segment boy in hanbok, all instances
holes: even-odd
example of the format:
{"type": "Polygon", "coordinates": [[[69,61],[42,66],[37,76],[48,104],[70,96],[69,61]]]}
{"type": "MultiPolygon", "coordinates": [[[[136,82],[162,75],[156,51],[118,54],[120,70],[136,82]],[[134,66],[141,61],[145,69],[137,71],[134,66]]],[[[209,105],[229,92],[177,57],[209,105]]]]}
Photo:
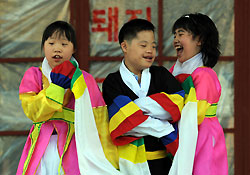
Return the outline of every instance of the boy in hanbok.
{"type": "Polygon", "coordinates": [[[180,114],[183,104],[184,91],[179,83],[165,67],[152,66],[156,56],[156,50],[157,44],[154,35],[154,25],[149,21],[142,19],[134,19],[124,24],[119,33],[119,42],[124,55],[122,62],[118,71],[110,74],[106,78],[103,83],[103,96],[108,108],[109,116],[110,120],[109,125],[110,134],[114,144],[118,146],[119,162],[119,167],[121,172],[127,175],[167,175],[172,162],[168,155],[170,154],[174,155],[178,146],[178,131],[176,123],[180,118],[180,114]]]}
{"type": "Polygon", "coordinates": [[[220,55],[219,46],[219,35],[216,27],[214,23],[207,15],[197,13],[195,14],[187,14],[180,17],[174,24],[172,30],[174,37],[173,45],[177,53],[177,60],[170,70],[172,73],[182,84],[186,94],[185,102],[179,126],[179,147],[173,162],[170,173],[172,175],[228,175],[228,170],[227,152],[223,130],[216,115],[217,104],[220,98],[221,92],[221,88],[220,83],[216,74],[212,68],[215,66],[220,55]]]}

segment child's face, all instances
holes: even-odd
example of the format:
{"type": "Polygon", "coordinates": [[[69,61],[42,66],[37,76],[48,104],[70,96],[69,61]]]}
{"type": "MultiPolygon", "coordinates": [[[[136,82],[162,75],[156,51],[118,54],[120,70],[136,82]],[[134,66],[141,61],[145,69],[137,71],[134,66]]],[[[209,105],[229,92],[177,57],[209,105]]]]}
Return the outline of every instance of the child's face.
{"type": "Polygon", "coordinates": [[[125,64],[129,70],[137,75],[141,73],[142,70],[150,67],[154,61],[155,60],[156,52],[156,44],[153,31],[142,31],[137,33],[137,37],[133,39],[130,41],[126,41],[126,40],[122,43],[121,44],[122,49],[124,53],[125,64]]]}
{"type": "Polygon", "coordinates": [[[74,52],[74,48],[72,42],[68,41],[68,40],[65,35],[62,35],[62,36],[55,32],[52,36],[47,39],[44,44],[44,48],[45,57],[47,58],[48,62],[48,63],[52,69],[56,66],[62,63],[67,60],[70,60],[71,57],[74,52]]]}
{"type": "Polygon", "coordinates": [[[193,35],[189,32],[186,30],[182,28],[178,28],[180,29],[176,29],[174,35],[174,39],[173,43],[175,50],[176,48],[177,56],[178,60],[182,63],[196,55],[196,54],[200,52],[201,48],[200,49],[201,43],[199,40],[199,37],[193,38],[193,35]]]}

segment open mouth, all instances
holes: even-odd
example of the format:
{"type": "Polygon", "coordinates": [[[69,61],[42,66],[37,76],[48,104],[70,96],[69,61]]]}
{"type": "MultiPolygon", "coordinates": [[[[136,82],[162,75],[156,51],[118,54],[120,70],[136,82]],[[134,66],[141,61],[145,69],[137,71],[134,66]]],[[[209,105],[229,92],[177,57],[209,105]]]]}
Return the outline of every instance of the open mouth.
{"type": "Polygon", "coordinates": [[[147,59],[152,60],[154,58],[151,56],[143,56],[144,59],[147,59]]]}
{"type": "Polygon", "coordinates": [[[183,47],[180,45],[176,45],[175,48],[177,52],[177,56],[180,56],[183,51],[183,47]]]}
{"type": "Polygon", "coordinates": [[[57,59],[61,59],[63,58],[59,55],[55,55],[51,58],[57,59]]]}

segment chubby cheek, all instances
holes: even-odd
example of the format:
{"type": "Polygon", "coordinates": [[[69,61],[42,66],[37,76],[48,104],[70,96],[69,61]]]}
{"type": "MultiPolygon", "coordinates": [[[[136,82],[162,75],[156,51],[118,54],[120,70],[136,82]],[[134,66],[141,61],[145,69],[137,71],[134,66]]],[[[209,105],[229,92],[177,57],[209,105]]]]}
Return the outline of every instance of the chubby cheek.
{"type": "Polygon", "coordinates": [[[64,54],[63,57],[64,62],[65,60],[69,60],[71,58],[72,54],[64,54]]]}
{"type": "Polygon", "coordinates": [[[45,57],[51,57],[52,53],[51,49],[47,48],[45,48],[43,49],[45,57]]]}
{"type": "Polygon", "coordinates": [[[70,59],[74,53],[75,52],[72,51],[68,52],[65,54],[65,60],[70,60],[70,59]]]}
{"type": "Polygon", "coordinates": [[[155,48],[152,55],[155,59],[156,55],[156,49],[155,48]]]}

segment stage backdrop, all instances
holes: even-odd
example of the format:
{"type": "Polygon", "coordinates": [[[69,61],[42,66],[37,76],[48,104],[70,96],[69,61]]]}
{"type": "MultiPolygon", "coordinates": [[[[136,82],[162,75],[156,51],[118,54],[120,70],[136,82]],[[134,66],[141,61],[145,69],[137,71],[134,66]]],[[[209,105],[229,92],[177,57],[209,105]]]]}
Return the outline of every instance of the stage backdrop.
{"type": "MultiPolygon", "coordinates": [[[[156,54],[166,58],[175,56],[175,51],[172,45],[173,39],[171,28],[175,20],[185,13],[201,12],[210,16],[216,24],[220,33],[220,39],[222,56],[234,56],[234,0],[188,0],[163,0],[160,8],[157,0],[89,0],[89,59],[89,71],[96,79],[101,90],[103,79],[111,72],[116,71],[119,67],[121,61],[95,61],[94,57],[122,57],[122,53],[118,41],[118,32],[123,23],[134,18],[143,18],[152,22],[156,27],[156,40],[162,42],[158,44],[163,48],[156,54]],[[162,25],[159,26],[159,15],[162,15],[162,25]],[[159,27],[162,32],[160,39],[158,34],[159,27]],[[159,13],[159,9],[162,9],[162,14],[159,13]]],[[[10,59],[10,62],[0,63],[0,131],[23,131],[27,130],[31,127],[32,123],[24,114],[18,96],[18,89],[22,76],[27,69],[32,66],[40,66],[40,62],[10,63],[11,59],[44,57],[40,47],[43,29],[50,23],[56,20],[64,20],[70,22],[70,12],[75,9],[70,9],[70,0],[28,0],[24,1],[16,0],[0,0],[0,59],[10,59]]],[[[234,128],[234,61],[219,61],[214,69],[217,73],[222,86],[222,95],[218,107],[217,115],[223,128],[234,128]]],[[[0,136],[0,174],[15,174],[20,156],[27,136],[0,136]]],[[[234,169],[234,135],[230,133],[225,133],[229,159],[230,175],[233,175],[234,169]]],[[[159,64],[169,68],[174,64],[174,60],[170,61],[164,59],[160,64],[157,60],[155,64],[159,64]]],[[[86,8],[82,6],[82,11],[86,8]]]]}

